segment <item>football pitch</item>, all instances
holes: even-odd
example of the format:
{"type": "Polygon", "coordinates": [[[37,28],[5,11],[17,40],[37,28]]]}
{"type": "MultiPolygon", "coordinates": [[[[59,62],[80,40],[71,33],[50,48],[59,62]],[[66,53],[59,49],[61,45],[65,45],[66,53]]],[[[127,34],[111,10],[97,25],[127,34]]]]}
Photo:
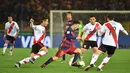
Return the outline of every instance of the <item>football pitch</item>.
{"type": "MultiPolygon", "coordinates": [[[[8,55],[9,51],[9,49],[7,49],[6,54],[5,56],[0,55],[0,73],[130,73],[130,49],[122,49],[120,50],[118,49],[110,60],[108,64],[106,64],[103,68],[103,72],[101,72],[97,71],[97,67],[93,68],[88,71],[84,71],[83,68],[72,67],[68,65],[68,63],[70,59],[73,55],[72,56],[68,55],[67,55],[66,59],[66,63],[61,63],[61,59],[57,60],[58,61],[53,62],[50,64],[45,68],[44,69],[40,68],[41,64],[45,62],[47,60],[52,56],[54,56],[57,50],[58,49],[47,49],[49,50],[48,54],[45,55],[35,61],[35,64],[33,64],[29,63],[25,65],[21,65],[21,69],[20,67],[19,69],[14,67],[14,64],[18,61],[24,58],[29,56],[30,54],[30,50],[32,49],[24,49],[18,48],[16,49],[15,47],[14,51],[13,56],[8,55]]],[[[85,65],[88,65],[91,59],[92,54],[92,50],[90,49],[83,54],[85,63],[87,64],[85,65]]],[[[95,64],[97,66],[101,63],[102,59],[107,55],[105,54],[103,55],[101,55],[98,60],[95,64]]],[[[0,52],[2,52],[2,49],[0,49],[0,52]]]]}

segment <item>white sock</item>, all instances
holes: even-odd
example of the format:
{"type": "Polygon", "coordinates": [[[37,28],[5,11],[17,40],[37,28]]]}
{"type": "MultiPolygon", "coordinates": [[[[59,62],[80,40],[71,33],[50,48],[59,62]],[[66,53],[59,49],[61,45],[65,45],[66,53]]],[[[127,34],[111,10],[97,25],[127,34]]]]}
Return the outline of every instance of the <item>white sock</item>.
{"type": "Polygon", "coordinates": [[[92,58],[90,64],[94,64],[97,60],[99,56],[99,55],[94,53],[92,56],[92,58]]]}
{"type": "Polygon", "coordinates": [[[13,51],[14,47],[15,46],[10,46],[10,51],[13,51]]]}
{"type": "Polygon", "coordinates": [[[28,57],[18,62],[21,64],[25,64],[29,62],[30,62],[30,57],[28,57]]]}
{"type": "Polygon", "coordinates": [[[97,67],[101,69],[107,62],[108,64],[108,62],[110,59],[110,57],[105,57],[102,62],[102,63],[97,67]]]}
{"type": "Polygon", "coordinates": [[[3,52],[4,54],[6,50],[8,45],[9,44],[5,43],[3,48],[3,52]]]}
{"type": "Polygon", "coordinates": [[[38,54],[37,53],[34,57],[34,59],[36,59],[46,54],[46,52],[44,51],[39,51],[38,54]]]}

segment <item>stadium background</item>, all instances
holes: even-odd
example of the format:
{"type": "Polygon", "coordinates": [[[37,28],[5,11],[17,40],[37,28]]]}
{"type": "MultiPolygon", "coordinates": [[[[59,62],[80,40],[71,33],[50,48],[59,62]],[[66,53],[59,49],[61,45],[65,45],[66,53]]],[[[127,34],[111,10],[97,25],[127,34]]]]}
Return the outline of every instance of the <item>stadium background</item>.
{"type": "MultiPolygon", "coordinates": [[[[12,15],[15,21],[18,22],[20,29],[20,33],[18,38],[17,39],[17,43],[16,41],[15,47],[22,48],[30,48],[32,44],[32,42],[31,44],[33,38],[32,33],[33,33],[30,27],[29,26],[29,18],[32,17],[34,18],[35,22],[35,24],[40,24],[42,17],[47,16],[49,17],[50,15],[50,10],[91,10],[95,11],[100,10],[110,10],[114,11],[121,10],[129,10],[130,4],[130,0],[62,0],[64,1],[60,0],[1,0],[0,3],[0,42],[1,40],[0,46],[2,49],[4,42],[3,37],[4,25],[6,21],[7,23],[7,17],[8,15],[12,15]]],[[[118,13],[120,14],[114,14],[116,20],[122,23],[122,24],[127,31],[130,32],[130,13],[126,14],[122,14],[118,13]]],[[[130,36],[126,36],[122,34],[121,34],[119,38],[119,47],[122,48],[129,48],[130,46],[130,36]]],[[[89,22],[88,19],[89,15],[92,15],[90,14],[86,15],[78,14],[73,14],[73,19],[76,20],[74,19],[78,20],[76,19],[82,20],[84,24],[88,23],[89,22]],[[75,17],[78,16],[79,16],[79,18],[75,17]]],[[[58,31],[60,31],[60,29],[58,29],[54,34],[53,39],[56,39],[52,41],[58,41],[53,44],[54,49],[55,48],[58,47],[58,46],[60,42],[59,37],[61,40],[62,35],[61,33],[57,32],[58,31]]],[[[50,29],[49,31],[50,24],[47,29],[47,36],[44,41],[43,43],[48,47],[50,47],[50,29]]],[[[103,16],[96,14],[95,16],[97,17],[97,21],[101,22],[99,23],[104,23],[103,18],[103,16]]],[[[65,21],[65,12],[63,15],[63,21],[65,21]]],[[[61,25],[57,23],[60,21],[57,17],[56,24],[61,25]]],[[[78,42],[74,43],[79,47],[79,43],[78,42]]],[[[57,27],[54,27],[54,29],[57,29],[57,27]]]]}
{"type": "MultiPolygon", "coordinates": [[[[0,73],[86,73],[82,68],[72,67],[71,67],[67,64],[72,56],[67,55],[66,63],[60,63],[61,61],[61,59],[51,64],[44,69],[41,69],[40,67],[42,63],[52,56],[54,56],[57,50],[58,49],[51,48],[47,50],[49,50],[48,54],[42,57],[35,61],[35,64],[32,65],[31,63],[21,66],[21,68],[19,69],[15,68],[14,65],[16,62],[28,56],[29,56],[30,52],[31,48],[30,50],[31,45],[30,43],[32,40],[33,39],[32,34],[33,33],[30,27],[29,26],[29,18],[32,17],[34,18],[35,22],[35,24],[39,24],[43,16],[50,16],[50,10],[91,10],[95,11],[102,10],[108,10],[115,11],[119,10],[124,11],[130,10],[130,0],[0,0],[0,53],[2,53],[2,49],[4,42],[3,37],[4,25],[6,21],[7,23],[7,17],[8,15],[12,15],[15,21],[18,22],[20,29],[20,33],[18,39],[17,37],[17,42],[15,45],[13,56],[8,55],[9,51],[9,48],[7,51],[5,55],[5,56],[0,55],[0,73]]],[[[120,47],[121,49],[116,50],[116,51],[109,63],[103,68],[103,73],[130,73],[130,60],[129,56],[130,50],[130,36],[126,36],[121,33],[119,40],[120,47]]],[[[120,14],[114,14],[116,20],[122,23],[125,28],[129,33],[130,31],[130,14],[124,14],[118,13],[120,14]]],[[[61,31],[61,29],[60,27],[59,30],[55,30],[54,36],[55,35],[57,35],[53,38],[55,38],[54,43],[54,47],[57,47],[59,44],[62,34],[56,31],[61,31]]],[[[83,54],[86,65],[89,65],[89,63],[91,59],[92,53],[92,48],[85,53],[83,54]]],[[[50,47],[50,26],[49,24],[47,31],[47,36],[45,39],[44,44],[46,44],[46,46],[50,47]]],[[[84,24],[88,22],[88,17],[86,13],[86,15],[78,14],[78,16],[84,23],[84,24]]],[[[102,60],[106,55],[106,54],[102,55],[101,55],[99,59],[95,64],[98,66],[102,60]]],[[[98,21],[102,23],[104,22],[102,18],[102,14],[100,15],[96,15],[98,21]]],[[[86,72],[89,73],[102,73],[96,71],[97,67],[86,72]]],[[[57,26],[61,24],[58,24],[60,19],[56,18],[54,18],[57,24],[57,25],[54,26],[57,26]]],[[[73,14],[73,19],[77,19],[77,14],[73,14]]],[[[63,17],[65,16],[65,13],[63,13],[63,17]]],[[[63,18],[63,22],[64,20],[65,22],[65,18],[63,18]]],[[[58,28],[54,27],[54,29],[58,29],[58,28]]],[[[76,45],[79,45],[77,42],[76,45]]]]}

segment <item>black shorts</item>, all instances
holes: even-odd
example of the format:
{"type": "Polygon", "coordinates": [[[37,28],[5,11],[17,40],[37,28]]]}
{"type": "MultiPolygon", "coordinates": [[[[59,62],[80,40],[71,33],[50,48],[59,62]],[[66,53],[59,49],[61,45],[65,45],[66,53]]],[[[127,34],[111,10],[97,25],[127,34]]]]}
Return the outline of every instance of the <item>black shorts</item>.
{"type": "Polygon", "coordinates": [[[84,40],[82,47],[83,48],[85,49],[89,49],[89,47],[93,48],[94,47],[98,47],[97,44],[97,42],[95,41],[90,41],[84,40]]]}
{"type": "Polygon", "coordinates": [[[37,43],[33,45],[32,44],[32,48],[31,53],[37,54],[42,47],[44,47],[44,45],[40,42],[38,43],[37,43]]]}
{"type": "Polygon", "coordinates": [[[7,39],[10,43],[14,43],[15,42],[15,38],[12,36],[6,35],[6,41],[7,39]]]}
{"type": "Polygon", "coordinates": [[[99,48],[99,50],[100,50],[105,53],[107,51],[108,56],[109,55],[113,55],[115,51],[116,47],[107,45],[102,44],[99,48]]]}

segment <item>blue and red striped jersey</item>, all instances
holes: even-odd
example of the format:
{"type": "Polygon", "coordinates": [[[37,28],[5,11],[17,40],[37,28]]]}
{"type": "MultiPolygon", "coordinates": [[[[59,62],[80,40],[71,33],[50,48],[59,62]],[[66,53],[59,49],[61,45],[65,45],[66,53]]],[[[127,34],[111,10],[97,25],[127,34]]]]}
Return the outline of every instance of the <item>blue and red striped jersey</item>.
{"type": "Polygon", "coordinates": [[[64,32],[64,36],[62,40],[61,44],[59,48],[62,49],[66,50],[67,49],[71,47],[72,46],[74,46],[74,40],[76,40],[76,38],[74,30],[70,29],[72,28],[71,27],[67,28],[68,29],[64,32]]]}

